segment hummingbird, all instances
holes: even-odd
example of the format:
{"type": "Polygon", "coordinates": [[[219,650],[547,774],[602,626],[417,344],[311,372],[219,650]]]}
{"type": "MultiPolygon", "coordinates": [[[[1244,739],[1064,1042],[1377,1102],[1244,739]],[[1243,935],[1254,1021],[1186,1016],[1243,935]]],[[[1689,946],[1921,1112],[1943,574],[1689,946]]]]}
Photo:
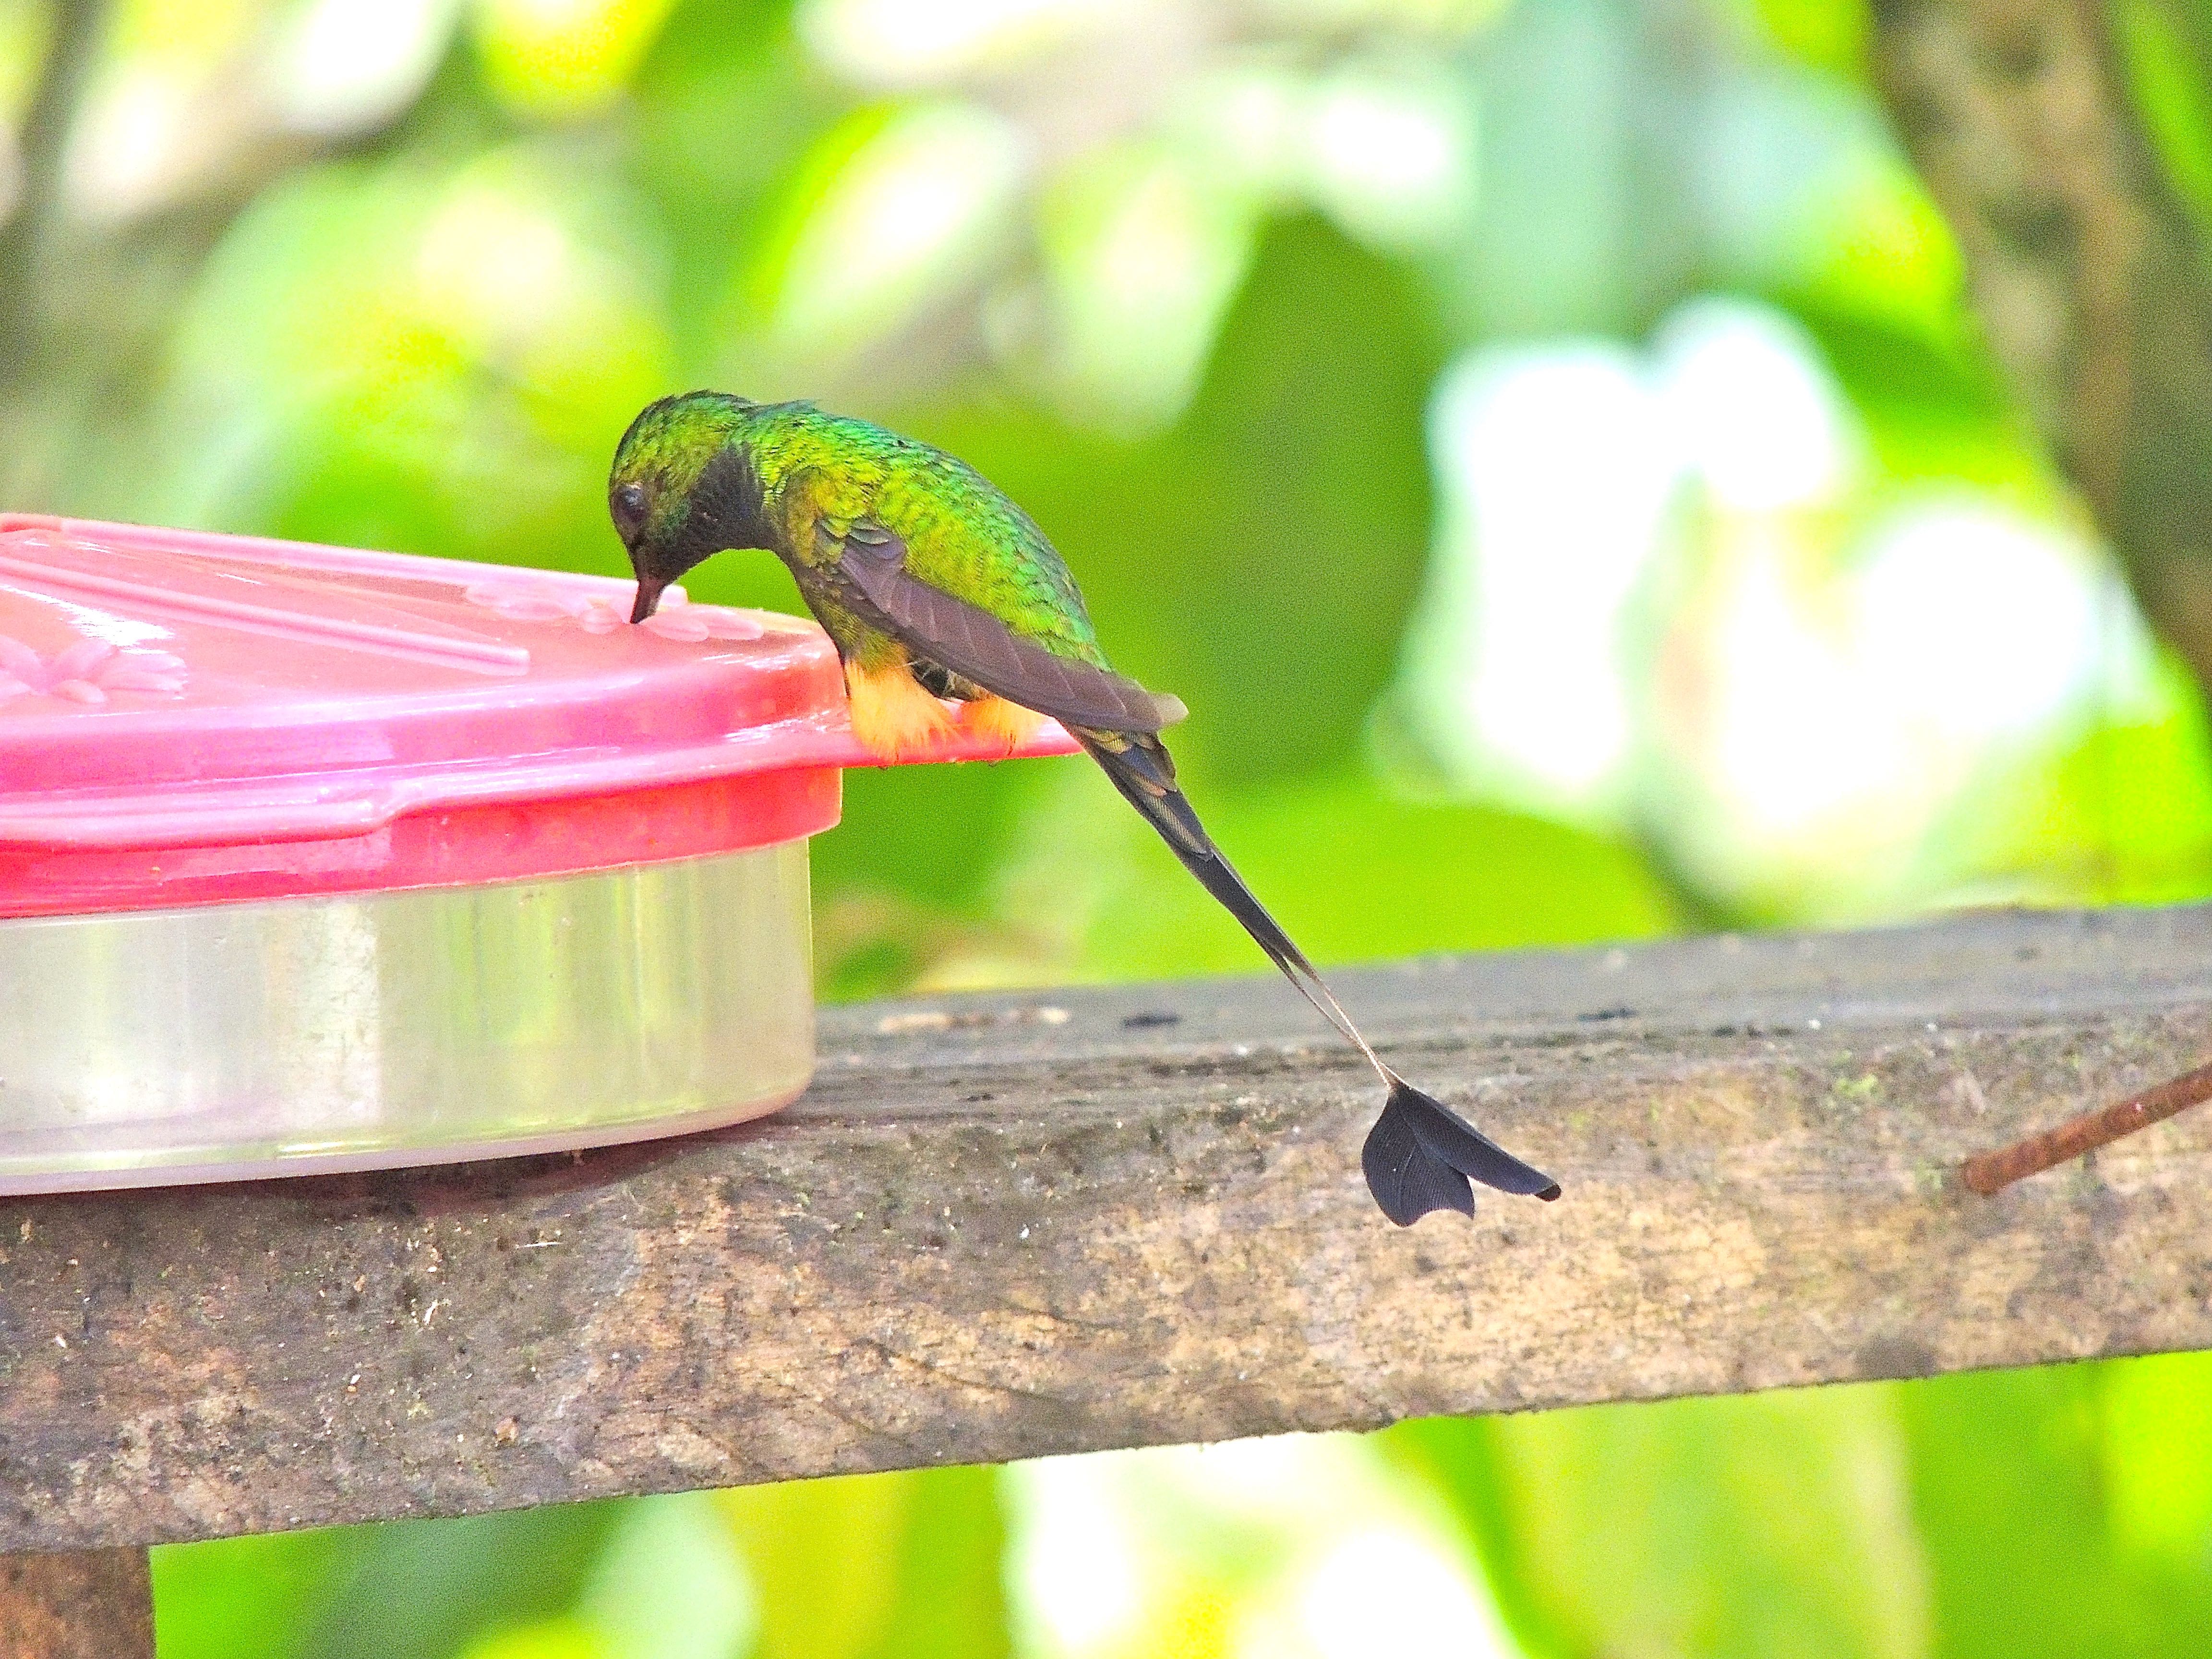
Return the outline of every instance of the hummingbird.
{"type": "Polygon", "coordinates": [[[759,404],[728,393],[703,390],[659,399],[641,412],[619,441],[609,480],[609,513],[637,576],[633,624],[652,616],[665,587],[720,550],[768,550],[781,559],[839,654],[857,741],[887,761],[924,751],[955,726],[1010,752],[1047,717],[1059,720],[1181,861],[1325,1019],[1366,1059],[1387,1090],[1386,1104],[1363,1145],[1362,1169],[1375,1200],[1401,1227],[1437,1209],[1474,1214],[1473,1181],[1512,1194],[1557,1200],[1560,1187],[1398,1074],[1359,1032],[1309,959],[1261,903],[1208,835],[1182,791],[1160,732],[1187,715],[1179,699],[1152,692],[1110,668],[1073,574],[1030,515],[974,469],[944,452],[860,419],[825,413],[807,402],[759,404]]]}

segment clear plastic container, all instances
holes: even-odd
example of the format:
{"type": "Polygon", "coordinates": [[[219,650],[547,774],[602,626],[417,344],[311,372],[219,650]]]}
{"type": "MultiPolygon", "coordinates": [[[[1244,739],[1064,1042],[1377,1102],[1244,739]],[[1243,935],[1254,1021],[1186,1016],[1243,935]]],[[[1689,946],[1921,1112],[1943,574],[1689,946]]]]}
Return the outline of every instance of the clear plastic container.
{"type": "MultiPolygon", "coordinates": [[[[834,650],[811,623],[674,601],[643,628],[629,627],[627,582],[183,532],[15,517],[0,532],[0,1194],[376,1168],[578,1147],[729,1124],[774,1111],[805,1089],[813,1062],[805,837],[836,823],[842,766],[872,763],[849,737],[834,650]]],[[[1023,753],[1066,752],[1065,735],[1048,727],[1023,753]]],[[[930,760],[976,754],[957,736],[930,760]]]]}

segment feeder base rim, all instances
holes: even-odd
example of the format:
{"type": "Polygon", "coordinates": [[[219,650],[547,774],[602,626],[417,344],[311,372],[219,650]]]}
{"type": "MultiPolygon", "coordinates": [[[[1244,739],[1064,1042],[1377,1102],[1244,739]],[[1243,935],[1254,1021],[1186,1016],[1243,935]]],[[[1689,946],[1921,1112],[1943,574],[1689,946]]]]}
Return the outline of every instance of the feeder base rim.
{"type": "Polygon", "coordinates": [[[659,1118],[509,1139],[457,1143],[447,1147],[374,1148],[346,1152],[287,1155],[240,1163],[188,1164],[16,1173],[0,1170],[0,1198],[295,1179],[402,1170],[422,1170],[529,1158],[674,1139],[733,1127],[771,1115],[796,1102],[812,1081],[811,1074],[787,1091],[755,1101],[659,1118]]]}

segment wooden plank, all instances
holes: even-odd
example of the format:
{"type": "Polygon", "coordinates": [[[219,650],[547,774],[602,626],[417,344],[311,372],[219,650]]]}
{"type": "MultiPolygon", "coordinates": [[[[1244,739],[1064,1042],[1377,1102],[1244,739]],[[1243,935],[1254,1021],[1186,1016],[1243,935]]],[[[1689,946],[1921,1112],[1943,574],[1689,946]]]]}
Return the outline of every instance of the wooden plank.
{"type": "Polygon", "coordinates": [[[0,1556],[0,1659],[152,1659],[155,1652],[148,1557],[143,1547],[116,1547],[72,1553],[0,1556]]]}
{"type": "Polygon", "coordinates": [[[1346,999],[1401,1066],[1566,1182],[1559,1204],[1498,1200],[1401,1232],[1374,1212],[1357,1165],[1376,1091],[1278,981],[1254,979],[831,1011],[817,1087],[771,1123],[659,1146],[422,1174],[0,1203],[0,1547],[91,1547],[825,1474],[1386,1422],[1411,1414],[1501,1411],[2212,1346],[2212,1114],[2191,1114],[1986,1200],[1955,1179],[1964,1157],[2212,1058],[2212,909],[2082,915],[1967,915],[1918,930],[1429,962],[1341,977],[1346,999]]]}

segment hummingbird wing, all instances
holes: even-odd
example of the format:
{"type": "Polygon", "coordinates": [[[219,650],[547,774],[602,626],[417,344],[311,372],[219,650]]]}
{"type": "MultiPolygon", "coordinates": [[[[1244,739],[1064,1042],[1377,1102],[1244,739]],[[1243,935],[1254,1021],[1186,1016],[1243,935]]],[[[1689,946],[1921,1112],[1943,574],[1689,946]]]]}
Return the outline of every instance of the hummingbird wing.
{"type": "Polygon", "coordinates": [[[1058,653],[1017,632],[994,613],[923,581],[906,568],[908,544],[884,526],[866,519],[853,521],[841,538],[818,520],[816,532],[826,553],[835,547],[836,570],[878,616],[886,630],[915,653],[1002,698],[1069,724],[1118,731],[1154,732],[1184,718],[1187,711],[1177,698],[1150,693],[1135,682],[1096,665],[1058,653]]]}

